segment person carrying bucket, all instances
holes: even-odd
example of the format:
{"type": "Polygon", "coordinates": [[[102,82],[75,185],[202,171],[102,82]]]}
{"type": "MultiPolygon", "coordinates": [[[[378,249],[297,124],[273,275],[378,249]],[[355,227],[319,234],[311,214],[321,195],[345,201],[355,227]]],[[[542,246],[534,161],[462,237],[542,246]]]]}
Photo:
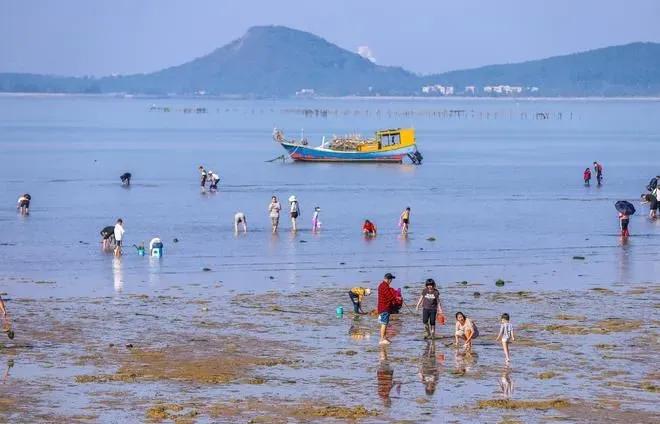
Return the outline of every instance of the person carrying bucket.
{"type": "Polygon", "coordinates": [[[362,303],[364,296],[369,296],[371,293],[371,288],[355,287],[349,291],[349,296],[353,304],[354,313],[359,314],[366,314],[362,309],[362,303]]]}
{"type": "Polygon", "coordinates": [[[425,329],[425,340],[429,339],[434,340],[435,336],[435,327],[436,319],[438,318],[440,322],[444,322],[444,314],[440,302],[439,292],[436,288],[436,283],[431,277],[425,281],[425,288],[422,292],[415,308],[418,312],[420,305],[423,305],[423,312],[422,316],[425,329]]]}

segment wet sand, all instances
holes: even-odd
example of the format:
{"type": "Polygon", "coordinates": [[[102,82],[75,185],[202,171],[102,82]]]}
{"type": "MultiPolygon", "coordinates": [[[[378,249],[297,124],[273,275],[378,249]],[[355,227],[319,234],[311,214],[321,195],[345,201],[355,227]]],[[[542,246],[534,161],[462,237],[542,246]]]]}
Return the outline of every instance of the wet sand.
{"type": "MultiPolygon", "coordinates": [[[[421,316],[404,309],[392,320],[392,346],[380,349],[375,314],[335,316],[335,305],[351,310],[346,290],[307,287],[296,293],[233,291],[219,283],[173,286],[152,292],[114,297],[44,298],[17,297],[7,301],[17,338],[0,342],[0,354],[6,365],[0,413],[3,422],[338,422],[357,420],[361,422],[658,422],[657,394],[660,382],[656,364],[659,353],[657,310],[660,306],[660,288],[655,284],[629,286],[617,285],[586,290],[518,291],[489,282],[441,283],[440,291],[447,314],[461,310],[478,324],[481,333],[469,354],[453,347],[453,319],[447,319],[434,343],[422,340],[421,316]],[[510,366],[505,366],[502,348],[494,340],[499,327],[498,316],[507,311],[517,332],[510,366]]],[[[401,283],[407,305],[415,303],[421,283],[401,283]]],[[[373,310],[376,298],[366,299],[365,309],[373,310]]],[[[23,281],[38,291],[41,282],[23,281]]]]}

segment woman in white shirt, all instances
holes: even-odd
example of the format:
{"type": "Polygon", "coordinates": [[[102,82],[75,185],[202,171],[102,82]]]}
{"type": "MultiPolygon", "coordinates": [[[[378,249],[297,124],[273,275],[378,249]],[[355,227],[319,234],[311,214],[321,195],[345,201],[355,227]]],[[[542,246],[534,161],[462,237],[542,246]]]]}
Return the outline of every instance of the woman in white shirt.
{"type": "Polygon", "coordinates": [[[458,344],[459,337],[465,340],[465,348],[470,350],[471,346],[471,340],[475,338],[479,335],[478,331],[472,321],[468,318],[461,312],[457,312],[455,316],[456,316],[455,332],[455,345],[459,345],[458,344]]]}
{"type": "Polygon", "coordinates": [[[279,218],[281,207],[280,203],[278,201],[276,196],[272,196],[272,200],[268,207],[269,215],[271,219],[272,229],[272,234],[276,233],[278,228],[279,222],[279,218]]]}

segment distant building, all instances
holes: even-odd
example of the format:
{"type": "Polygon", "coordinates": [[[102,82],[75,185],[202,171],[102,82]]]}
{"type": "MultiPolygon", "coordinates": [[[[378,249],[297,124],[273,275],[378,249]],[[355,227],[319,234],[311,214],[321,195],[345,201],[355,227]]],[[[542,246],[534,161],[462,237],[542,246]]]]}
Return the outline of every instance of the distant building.
{"type": "Polygon", "coordinates": [[[315,95],[315,90],[313,89],[305,88],[307,89],[302,89],[298,91],[296,91],[296,96],[301,97],[311,97],[315,95]]]}
{"type": "Polygon", "coordinates": [[[464,91],[467,94],[475,94],[476,88],[475,86],[465,86],[464,91]]]}
{"type": "Polygon", "coordinates": [[[454,94],[454,86],[444,86],[439,84],[437,85],[422,86],[422,93],[427,94],[433,94],[437,95],[437,94],[445,96],[452,95],[454,94]]]}

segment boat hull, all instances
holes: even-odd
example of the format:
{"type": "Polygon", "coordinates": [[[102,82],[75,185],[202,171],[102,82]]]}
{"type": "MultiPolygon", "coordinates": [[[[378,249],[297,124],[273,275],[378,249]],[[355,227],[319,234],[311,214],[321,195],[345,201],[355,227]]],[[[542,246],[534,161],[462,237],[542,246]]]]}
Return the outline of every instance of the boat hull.
{"type": "Polygon", "coordinates": [[[351,151],[338,151],[316,147],[310,147],[297,144],[283,142],[280,143],[294,161],[305,162],[367,162],[390,163],[401,163],[408,153],[413,153],[416,149],[415,145],[407,146],[396,149],[391,149],[384,151],[361,152],[351,151]]]}

